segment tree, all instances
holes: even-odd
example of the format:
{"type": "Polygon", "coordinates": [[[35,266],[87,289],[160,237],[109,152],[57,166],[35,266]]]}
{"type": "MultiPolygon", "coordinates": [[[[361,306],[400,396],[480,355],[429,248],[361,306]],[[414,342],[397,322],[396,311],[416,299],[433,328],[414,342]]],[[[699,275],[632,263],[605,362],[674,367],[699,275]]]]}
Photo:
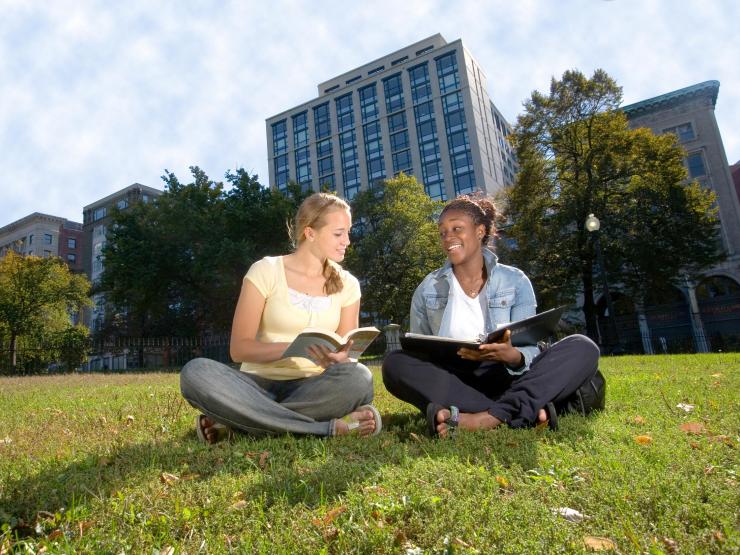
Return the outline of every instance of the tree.
{"type": "Polygon", "coordinates": [[[226,184],[212,181],[200,168],[192,167],[193,183],[182,184],[172,172],[165,173],[166,191],[153,202],[130,207],[115,214],[103,253],[105,260],[104,271],[96,291],[103,293],[112,310],[104,334],[142,337],[162,335],[190,336],[202,333],[227,331],[231,325],[234,308],[243,277],[252,262],[264,256],[285,253],[289,247],[287,225],[305,194],[292,185],[288,196],[262,187],[256,178],[242,170],[226,173],[226,184]]]}
{"type": "Polygon", "coordinates": [[[445,256],[440,247],[436,218],[444,203],[430,199],[414,177],[402,174],[397,178],[386,180],[384,184],[358,194],[352,204],[354,222],[351,247],[347,259],[347,265],[352,273],[361,279],[363,292],[362,310],[373,314],[378,318],[401,324],[407,322],[412,294],[425,275],[444,264],[445,256]]]}
{"type": "Polygon", "coordinates": [[[86,277],[71,273],[61,259],[55,257],[43,258],[32,256],[20,256],[10,250],[0,262],[0,322],[7,333],[12,371],[16,371],[18,339],[24,337],[48,337],[51,330],[66,333],[66,328],[73,327],[68,314],[80,311],[83,307],[90,304],[88,294],[90,285],[86,277]]]}
{"type": "Polygon", "coordinates": [[[583,292],[587,334],[596,338],[596,318],[593,294],[594,243],[583,225],[589,214],[596,214],[602,223],[601,242],[611,283],[618,283],[638,303],[642,303],[650,290],[679,279],[684,273],[693,274],[721,259],[713,193],[685,180],[686,174],[682,161],[685,154],[672,135],[656,136],[646,129],[631,130],[624,114],[620,111],[621,89],[603,70],[596,70],[590,80],[576,70],[566,71],[560,81],[553,78],[548,96],[535,91],[525,103],[525,112],[518,118],[512,138],[520,165],[516,184],[505,191],[505,213],[511,224],[506,230],[510,246],[502,245],[508,258],[531,276],[545,306],[573,300],[577,292],[583,292]]]}

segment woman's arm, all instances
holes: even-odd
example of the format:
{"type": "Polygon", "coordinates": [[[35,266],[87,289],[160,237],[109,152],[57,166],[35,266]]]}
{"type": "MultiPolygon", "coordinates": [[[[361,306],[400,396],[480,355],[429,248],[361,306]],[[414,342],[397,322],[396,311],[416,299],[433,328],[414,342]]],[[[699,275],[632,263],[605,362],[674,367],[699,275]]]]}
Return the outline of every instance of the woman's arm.
{"type": "Polygon", "coordinates": [[[340,321],[336,331],[340,336],[343,336],[355,328],[359,327],[360,300],[357,300],[356,302],[341,309],[340,317],[340,321]]]}
{"type": "Polygon", "coordinates": [[[231,334],[230,353],[232,359],[236,362],[272,362],[280,359],[282,354],[289,344],[284,342],[268,343],[258,341],[256,337],[265,306],[265,299],[256,287],[249,279],[244,279],[235,311],[231,334]]]}

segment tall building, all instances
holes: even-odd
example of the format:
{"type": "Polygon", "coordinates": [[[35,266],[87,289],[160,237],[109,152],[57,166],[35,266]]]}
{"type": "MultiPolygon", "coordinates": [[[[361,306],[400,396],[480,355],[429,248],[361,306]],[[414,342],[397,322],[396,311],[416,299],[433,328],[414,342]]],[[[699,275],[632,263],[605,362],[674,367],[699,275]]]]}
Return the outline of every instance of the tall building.
{"type": "MultiPolygon", "coordinates": [[[[106,240],[107,229],[111,222],[114,209],[123,210],[136,203],[141,202],[145,203],[162,194],[162,191],[137,183],[133,184],[92,203],[83,208],[83,222],[82,226],[84,238],[83,268],[93,285],[100,277],[104,268],[104,259],[102,253],[106,240]]],[[[97,330],[105,317],[105,299],[103,295],[97,293],[93,298],[93,307],[90,315],[86,315],[87,323],[92,330],[97,330]]]]}
{"type": "Polygon", "coordinates": [[[380,180],[403,173],[415,175],[432,198],[445,199],[480,189],[492,193],[513,182],[516,164],[512,150],[505,138],[511,128],[489,97],[483,72],[459,39],[450,43],[437,34],[319,84],[317,98],[268,118],[266,124],[269,165],[269,181],[272,187],[284,191],[289,181],[296,181],[305,189],[319,190],[324,185],[350,200],[361,190],[380,180]]]}
{"type": "Polygon", "coordinates": [[[70,270],[74,272],[83,272],[82,224],[70,221],[61,217],[36,212],[0,228],[0,259],[10,249],[20,254],[44,257],[59,256],[66,262],[70,270]]]}
{"type": "Polygon", "coordinates": [[[699,351],[740,348],[740,202],[732,176],[714,112],[720,85],[718,81],[707,81],[622,107],[632,128],[647,127],[657,134],[673,133],[686,151],[685,162],[689,179],[695,179],[715,192],[719,216],[722,245],[727,255],[726,261],[709,270],[697,281],[686,281],[672,300],[666,299],[665,305],[659,309],[647,309],[640,322],[643,337],[660,335],[666,341],[683,334],[694,337],[694,348],[699,351]]]}

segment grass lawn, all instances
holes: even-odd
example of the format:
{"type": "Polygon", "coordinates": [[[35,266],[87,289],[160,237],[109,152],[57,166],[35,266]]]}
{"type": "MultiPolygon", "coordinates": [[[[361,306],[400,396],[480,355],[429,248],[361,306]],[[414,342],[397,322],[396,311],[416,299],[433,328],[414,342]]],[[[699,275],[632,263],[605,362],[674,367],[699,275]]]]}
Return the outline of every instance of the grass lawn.
{"type": "Polygon", "coordinates": [[[0,379],[0,552],[57,553],[368,553],[575,553],[596,551],[626,553],[740,553],[738,476],[740,353],[606,358],[601,365],[607,380],[607,409],[594,417],[564,416],[558,432],[536,429],[461,433],[448,441],[425,438],[423,419],[410,407],[386,393],[376,367],[376,403],[384,418],[384,432],[377,437],[322,439],[285,436],[258,440],[245,437],[210,448],[197,442],[192,424],[195,412],[180,398],[177,373],[90,374],[0,379]]]}

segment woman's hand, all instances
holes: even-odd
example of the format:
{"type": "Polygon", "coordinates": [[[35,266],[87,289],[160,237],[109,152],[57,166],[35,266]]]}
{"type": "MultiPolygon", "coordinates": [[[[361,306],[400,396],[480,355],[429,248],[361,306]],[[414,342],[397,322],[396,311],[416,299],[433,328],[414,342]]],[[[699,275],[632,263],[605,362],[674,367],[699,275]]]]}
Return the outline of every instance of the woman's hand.
{"type": "Polygon", "coordinates": [[[323,368],[327,368],[329,366],[350,361],[349,356],[349,350],[352,344],[351,340],[339,350],[335,352],[330,351],[325,345],[315,345],[308,348],[307,350],[315,363],[323,368]]]}
{"type": "Polygon", "coordinates": [[[493,361],[502,363],[510,367],[515,368],[522,366],[524,361],[522,353],[511,344],[511,331],[507,329],[499,341],[493,343],[480,345],[477,349],[461,348],[457,354],[464,359],[478,361],[493,361]]]}

